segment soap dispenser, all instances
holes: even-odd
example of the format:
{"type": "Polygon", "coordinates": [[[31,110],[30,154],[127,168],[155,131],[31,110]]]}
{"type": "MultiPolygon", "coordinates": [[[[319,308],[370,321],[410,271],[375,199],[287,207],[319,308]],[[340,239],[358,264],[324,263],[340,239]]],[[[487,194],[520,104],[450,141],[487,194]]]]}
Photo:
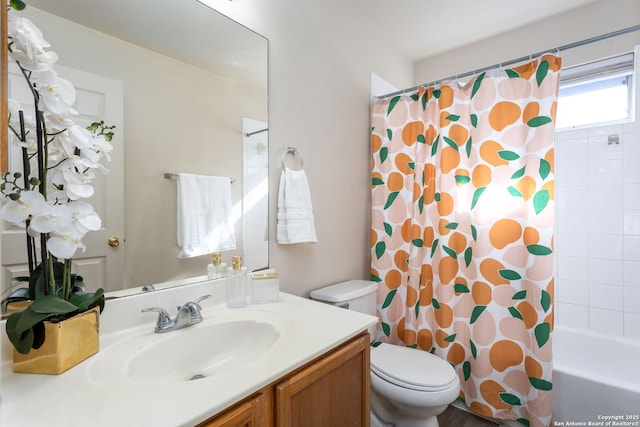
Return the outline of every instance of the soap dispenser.
{"type": "Polygon", "coordinates": [[[242,256],[232,256],[232,269],[227,279],[226,292],[226,303],[229,308],[236,308],[245,307],[247,300],[247,268],[242,266],[242,256]]]}
{"type": "Polygon", "coordinates": [[[227,273],[227,264],[221,262],[221,253],[212,253],[212,262],[208,266],[207,270],[208,274],[208,279],[216,279],[226,277],[227,273]]]}

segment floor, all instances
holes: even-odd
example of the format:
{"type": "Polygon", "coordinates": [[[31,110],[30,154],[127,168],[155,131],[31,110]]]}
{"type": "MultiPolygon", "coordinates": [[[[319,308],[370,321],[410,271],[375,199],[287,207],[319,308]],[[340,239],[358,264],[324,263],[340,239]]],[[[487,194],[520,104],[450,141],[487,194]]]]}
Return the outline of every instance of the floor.
{"type": "Polygon", "coordinates": [[[440,427],[496,427],[498,424],[457,408],[453,406],[449,406],[447,410],[438,417],[440,427]]]}

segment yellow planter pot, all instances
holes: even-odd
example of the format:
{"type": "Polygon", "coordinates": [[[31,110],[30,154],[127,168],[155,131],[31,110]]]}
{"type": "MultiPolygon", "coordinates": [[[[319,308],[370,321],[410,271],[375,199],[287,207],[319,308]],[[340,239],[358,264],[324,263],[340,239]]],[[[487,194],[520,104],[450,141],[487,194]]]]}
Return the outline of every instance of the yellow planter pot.
{"type": "Polygon", "coordinates": [[[14,349],[13,356],[13,372],[45,374],[59,374],[64,372],[98,352],[99,346],[99,309],[96,307],[60,322],[56,323],[45,321],[45,341],[39,349],[32,349],[27,355],[19,353],[14,349]]]}

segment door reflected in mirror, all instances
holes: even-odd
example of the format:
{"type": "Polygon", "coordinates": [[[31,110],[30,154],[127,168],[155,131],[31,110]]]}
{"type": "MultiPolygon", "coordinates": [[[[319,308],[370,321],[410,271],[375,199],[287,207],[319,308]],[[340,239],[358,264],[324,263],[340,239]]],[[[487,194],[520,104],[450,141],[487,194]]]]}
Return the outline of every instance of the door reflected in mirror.
{"type": "MultiPolygon", "coordinates": [[[[31,20],[39,27],[59,58],[55,70],[73,83],[78,91],[77,105],[79,125],[98,118],[116,126],[112,160],[107,166],[110,172],[98,180],[94,196],[88,200],[101,215],[104,230],[88,234],[84,240],[87,250],[74,256],[76,272],[83,276],[90,291],[100,287],[113,291],[167,282],[184,283],[193,278],[205,278],[210,256],[179,259],[176,232],[176,181],[163,178],[165,172],[233,177],[232,193],[237,249],[223,253],[223,261],[230,265],[231,255],[242,255],[249,271],[268,267],[268,174],[267,39],[196,1],[143,0],[136,2],[121,0],[27,0],[27,8],[19,13],[31,20]]],[[[4,223],[1,240],[2,260],[1,291],[4,298],[12,288],[12,277],[25,275],[26,257],[24,230],[11,228],[4,223]]],[[[27,88],[21,87],[9,68],[8,97],[23,98],[27,88]]],[[[9,170],[18,170],[20,164],[17,156],[9,154],[9,170]]]]}

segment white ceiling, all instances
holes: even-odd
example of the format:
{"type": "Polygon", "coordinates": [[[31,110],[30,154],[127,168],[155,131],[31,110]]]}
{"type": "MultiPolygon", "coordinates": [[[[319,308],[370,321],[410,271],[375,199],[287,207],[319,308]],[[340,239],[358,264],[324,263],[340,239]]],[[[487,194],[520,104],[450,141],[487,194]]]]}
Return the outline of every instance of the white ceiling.
{"type": "Polygon", "coordinates": [[[359,13],[375,27],[392,46],[402,52],[410,59],[414,61],[421,59],[514,29],[519,27],[592,2],[597,0],[537,0],[533,1],[511,0],[458,0],[445,2],[440,0],[347,0],[359,13]]]}

